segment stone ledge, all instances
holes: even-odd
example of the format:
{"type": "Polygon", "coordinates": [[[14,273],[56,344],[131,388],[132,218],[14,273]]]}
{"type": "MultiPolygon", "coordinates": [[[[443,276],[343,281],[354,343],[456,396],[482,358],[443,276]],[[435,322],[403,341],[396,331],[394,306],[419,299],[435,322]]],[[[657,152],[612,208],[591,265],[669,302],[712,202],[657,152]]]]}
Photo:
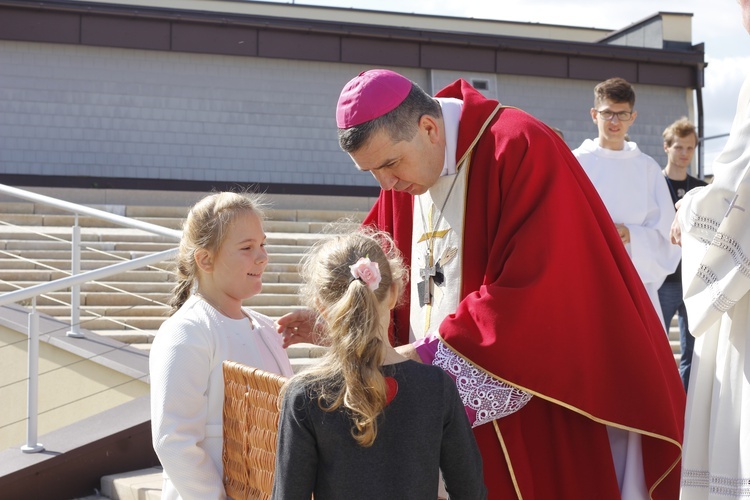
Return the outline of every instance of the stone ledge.
{"type": "Polygon", "coordinates": [[[114,500],[160,500],[163,481],[162,473],[163,469],[159,466],[140,470],[103,476],[101,480],[101,493],[107,498],[114,500]]]}

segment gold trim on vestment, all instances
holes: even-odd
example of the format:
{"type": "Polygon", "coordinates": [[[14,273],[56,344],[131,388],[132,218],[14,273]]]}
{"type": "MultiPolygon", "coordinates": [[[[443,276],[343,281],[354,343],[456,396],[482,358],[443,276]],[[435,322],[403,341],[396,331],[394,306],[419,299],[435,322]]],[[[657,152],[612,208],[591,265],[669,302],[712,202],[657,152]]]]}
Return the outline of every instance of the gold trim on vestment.
{"type": "MultiPolygon", "coordinates": [[[[573,411],[593,421],[605,425],[654,438],[676,445],[679,451],[677,459],[655,483],[649,490],[649,497],[652,497],[652,493],[658,486],[673,470],[682,457],[682,444],[667,436],[664,436],[648,431],[620,424],[597,417],[585,411],[567,403],[515,383],[512,383],[486,370],[470,360],[457,351],[447,342],[443,338],[439,330],[436,335],[453,353],[467,362],[472,366],[493,378],[503,383],[573,411]]],[[[516,482],[515,477],[513,477],[514,485],[516,482]]],[[[500,443],[503,447],[505,443],[500,443]]],[[[493,424],[497,421],[493,420],[493,424]]],[[[510,461],[508,465],[510,469],[510,461]]]]}
{"type": "Polygon", "coordinates": [[[518,485],[514,471],[507,448],[506,448],[502,434],[497,424],[497,420],[493,420],[492,423],[501,446],[512,480],[518,499],[521,500],[523,499],[522,494],[518,485]]]}
{"type": "Polygon", "coordinates": [[[682,457],[682,448],[683,447],[679,446],[680,450],[680,454],[672,465],[654,484],[649,490],[649,499],[653,499],[652,495],[654,491],[658,486],[672,471],[675,468],[682,457]]]}

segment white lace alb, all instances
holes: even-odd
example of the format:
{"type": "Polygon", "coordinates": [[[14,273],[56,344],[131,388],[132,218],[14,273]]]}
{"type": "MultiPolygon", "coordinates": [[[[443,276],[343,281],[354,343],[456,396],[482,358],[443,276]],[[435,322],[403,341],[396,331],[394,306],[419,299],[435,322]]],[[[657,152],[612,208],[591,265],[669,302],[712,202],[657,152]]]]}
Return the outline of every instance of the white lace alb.
{"type": "Polygon", "coordinates": [[[532,398],[532,394],[525,392],[495,379],[457,355],[439,341],[436,355],[432,363],[441,368],[449,374],[455,377],[458,391],[464,405],[476,412],[476,418],[472,425],[474,427],[509,415],[521,409],[532,398]]]}

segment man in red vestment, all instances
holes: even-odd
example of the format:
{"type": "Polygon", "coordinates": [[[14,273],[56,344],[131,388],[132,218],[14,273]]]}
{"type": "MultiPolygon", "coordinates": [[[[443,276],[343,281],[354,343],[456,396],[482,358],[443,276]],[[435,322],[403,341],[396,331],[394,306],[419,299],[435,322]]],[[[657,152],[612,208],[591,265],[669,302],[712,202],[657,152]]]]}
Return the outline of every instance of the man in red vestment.
{"type": "MultiPolygon", "coordinates": [[[[522,404],[498,418],[475,423],[474,432],[483,456],[484,475],[490,498],[556,499],[678,498],[685,396],[670,348],[658,318],[603,203],[569,149],[549,127],[518,109],[502,108],[460,79],[431,98],[402,76],[386,70],[370,70],[353,79],[342,92],[337,112],[340,142],[361,171],[370,171],[384,189],[364,222],[392,234],[407,263],[419,268],[419,289],[394,312],[393,343],[412,358],[429,362],[430,356],[414,349],[414,297],[419,297],[419,308],[430,307],[443,260],[417,263],[412,253],[414,224],[428,222],[414,198],[430,191],[455,155],[454,169],[467,174],[465,192],[458,195],[464,197],[460,275],[457,307],[436,325],[430,344],[436,344],[480,376],[526,396],[522,404]],[[444,102],[456,107],[457,136],[452,138],[444,102]],[[412,103],[412,93],[441,104],[427,112],[412,103]],[[627,464],[617,455],[635,441],[627,464]],[[405,123],[398,115],[413,115],[405,123]]],[[[279,331],[300,332],[307,330],[299,314],[279,319],[279,331]]]]}

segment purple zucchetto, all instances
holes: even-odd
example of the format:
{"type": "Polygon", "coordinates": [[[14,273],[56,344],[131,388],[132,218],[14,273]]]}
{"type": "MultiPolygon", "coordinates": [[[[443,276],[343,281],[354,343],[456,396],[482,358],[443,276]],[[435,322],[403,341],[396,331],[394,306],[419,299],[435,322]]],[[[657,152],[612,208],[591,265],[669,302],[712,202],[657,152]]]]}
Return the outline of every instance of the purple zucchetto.
{"type": "Polygon", "coordinates": [[[412,82],[403,76],[390,70],[380,69],[373,69],[361,73],[346,84],[341,93],[338,102],[336,112],[336,119],[338,128],[345,129],[353,127],[384,115],[399,106],[408,95],[412,87],[412,82]]]}

